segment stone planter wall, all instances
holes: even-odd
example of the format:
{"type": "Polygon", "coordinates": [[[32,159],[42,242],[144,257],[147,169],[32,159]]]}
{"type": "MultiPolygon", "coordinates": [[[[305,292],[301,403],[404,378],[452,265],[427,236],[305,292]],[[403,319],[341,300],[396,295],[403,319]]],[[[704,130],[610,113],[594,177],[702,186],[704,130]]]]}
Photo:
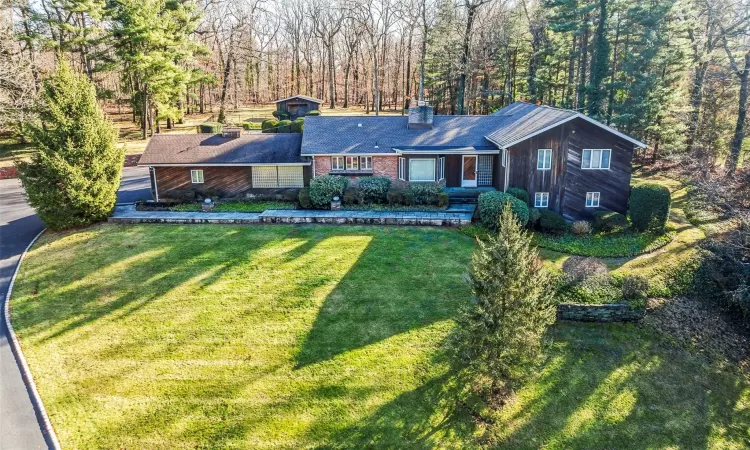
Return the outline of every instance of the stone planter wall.
{"type": "Polygon", "coordinates": [[[630,305],[622,303],[616,304],[592,305],[568,304],[563,303],[557,306],[557,320],[563,320],[593,322],[600,322],[604,323],[611,322],[636,322],[642,320],[646,309],[634,309],[630,305]]]}

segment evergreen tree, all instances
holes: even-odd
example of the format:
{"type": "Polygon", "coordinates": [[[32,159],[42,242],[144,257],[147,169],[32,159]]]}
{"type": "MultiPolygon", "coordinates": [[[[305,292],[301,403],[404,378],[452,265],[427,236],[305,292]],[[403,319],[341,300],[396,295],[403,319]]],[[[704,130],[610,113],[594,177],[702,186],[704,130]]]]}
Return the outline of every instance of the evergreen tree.
{"type": "Polygon", "coordinates": [[[600,8],[600,12],[596,35],[596,45],[595,58],[592,64],[588,96],[588,115],[599,120],[603,119],[604,101],[606,97],[606,91],[603,85],[604,80],[609,70],[610,46],[609,39],[607,35],[607,0],[599,0],[600,8]]]}
{"type": "Polygon", "coordinates": [[[29,162],[18,162],[21,180],[30,204],[49,228],[54,230],[87,225],[107,218],[115,203],[125,152],[116,146],[116,134],[111,123],[105,117],[97,102],[95,88],[85,75],[75,72],[61,55],[59,65],[54,75],[44,81],[39,108],[39,118],[47,125],[45,131],[37,121],[27,124],[30,138],[39,150],[29,162]]]}
{"type": "Polygon", "coordinates": [[[479,247],[473,254],[470,270],[470,282],[475,300],[460,320],[462,354],[468,359],[470,368],[478,374],[489,378],[492,391],[502,388],[511,389],[524,378],[531,364],[536,361],[541,352],[543,336],[548,326],[553,323],[555,316],[549,276],[539,260],[537,251],[532,247],[530,235],[521,229],[509,205],[505,205],[501,215],[498,235],[479,242],[479,247]]]}

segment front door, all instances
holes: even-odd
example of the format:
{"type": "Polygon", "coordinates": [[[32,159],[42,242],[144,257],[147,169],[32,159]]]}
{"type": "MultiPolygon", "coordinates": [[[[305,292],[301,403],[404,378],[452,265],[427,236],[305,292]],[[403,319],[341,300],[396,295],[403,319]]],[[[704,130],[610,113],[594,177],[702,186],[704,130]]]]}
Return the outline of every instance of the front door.
{"type": "Polygon", "coordinates": [[[462,180],[461,187],[477,187],[477,157],[470,155],[463,155],[462,174],[462,180]]]}

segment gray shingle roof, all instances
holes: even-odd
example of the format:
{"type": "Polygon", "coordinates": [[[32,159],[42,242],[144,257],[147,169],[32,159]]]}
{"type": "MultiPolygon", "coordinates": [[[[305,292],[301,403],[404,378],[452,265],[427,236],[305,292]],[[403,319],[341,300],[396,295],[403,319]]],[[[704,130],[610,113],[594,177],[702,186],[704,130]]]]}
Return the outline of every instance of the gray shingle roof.
{"type": "Polygon", "coordinates": [[[302,143],[302,155],[331,154],[395,153],[394,148],[408,148],[432,146],[454,147],[495,147],[485,136],[495,130],[499,118],[491,116],[433,116],[433,129],[407,129],[407,116],[350,116],[344,117],[314,116],[306,117],[302,143]]]}
{"type": "Polygon", "coordinates": [[[574,111],[561,109],[521,102],[516,102],[495,112],[490,116],[497,118],[496,127],[487,137],[501,147],[505,147],[534,134],[548,127],[567,119],[571,119],[579,114],[574,111]]]}
{"type": "Polygon", "coordinates": [[[296,95],[282,99],[277,100],[272,103],[277,103],[293,99],[302,99],[311,102],[321,104],[323,103],[323,100],[318,99],[303,95],[296,95]]]}
{"type": "Polygon", "coordinates": [[[139,161],[139,165],[176,164],[204,164],[208,165],[243,164],[301,163],[306,161],[300,156],[301,135],[293,133],[283,134],[244,134],[237,138],[225,138],[220,135],[208,134],[170,134],[156,135],[151,139],[139,161]]]}

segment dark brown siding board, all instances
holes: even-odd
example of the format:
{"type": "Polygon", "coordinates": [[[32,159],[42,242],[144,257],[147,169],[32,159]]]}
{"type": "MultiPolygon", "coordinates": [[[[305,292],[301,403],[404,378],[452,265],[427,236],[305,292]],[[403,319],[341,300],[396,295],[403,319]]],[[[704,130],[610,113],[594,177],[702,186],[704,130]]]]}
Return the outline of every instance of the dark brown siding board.
{"type": "Polygon", "coordinates": [[[167,192],[176,189],[194,189],[198,192],[204,192],[210,190],[219,190],[223,196],[231,196],[241,194],[251,188],[251,167],[204,167],[196,166],[194,167],[155,167],[158,186],[160,197],[168,198],[167,192]],[[192,184],[190,170],[204,170],[204,184],[192,184]]]}
{"type": "Polygon", "coordinates": [[[565,202],[564,207],[566,214],[573,218],[583,218],[590,217],[593,212],[598,209],[610,210],[625,214],[627,209],[632,171],[631,162],[634,148],[633,144],[580,119],[571,122],[571,132],[568,137],[567,150],[567,168],[565,180],[565,202]],[[581,159],[583,149],[608,149],[612,150],[609,170],[587,170],[581,169],[581,159]],[[600,208],[585,208],[585,198],[587,192],[601,192],[600,208]]]}
{"type": "Polygon", "coordinates": [[[492,170],[493,176],[492,185],[495,189],[499,190],[503,190],[504,178],[504,167],[502,164],[502,150],[500,155],[494,155],[493,162],[493,166],[492,170]]]}
{"type": "Polygon", "coordinates": [[[509,187],[524,187],[529,193],[531,206],[533,206],[534,196],[536,192],[549,192],[549,209],[563,214],[570,218],[585,218],[590,217],[595,208],[585,208],[586,192],[601,192],[600,208],[626,213],[630,187],[631,167],[633,144],[581,119],[574,120],[533,137],[510,148],[510,162],[509,187]],[[584,148],[596,148],[612,149],[610,170],[581,170],[581,155],[584,148]],[[551,148],[553,153],[551,169],[544,171],[536,169],[538,149],[551,148]]]}
{"type": "Polygon", "coordinates": [[[446,167],[445,171],[446,181],[446,187],[461,187],[461,155],[446,155],[446,167]]]}

